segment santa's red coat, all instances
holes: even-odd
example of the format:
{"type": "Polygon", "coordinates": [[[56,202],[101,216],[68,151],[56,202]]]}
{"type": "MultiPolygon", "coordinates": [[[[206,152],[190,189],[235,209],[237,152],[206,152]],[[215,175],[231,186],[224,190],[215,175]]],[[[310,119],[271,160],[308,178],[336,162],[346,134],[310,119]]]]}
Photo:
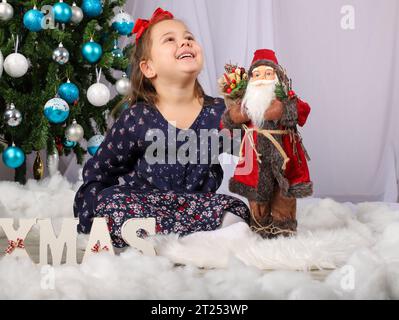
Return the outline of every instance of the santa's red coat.
{"type": "MultiPolygon", "coordinates": [[[[309,171],[305,154],[302,143],[299,139],[295,142],[296,148],[296,154],[294,151],[294,142],[290,141],[290,136],[287,134],[281,136],[281,145],[289,159],[285,169],[281,175],[282,179],[275,178],[280,181],[282,180],[286,183],[285,191],[285,195],[297,198],[308,196],[312,193],[312,183],[310,179],[309,171]]],[[[244,144],[242,157],[237,165],[235,172],[229,183],[230,191],[237,193],[252,200],[267,201],[264,196],[259,196],[261,190],[273,188],[273,186],[262,180],[262,176],[260,173],[260,166],[266,165],[258,162],[254,149],[247,146],[249,142],[248,137],[243,141],[244,144]],[[249,158],[245,153],[248,149],[253,155],[249,158]],[[250,170],[243,170],[248,167],[250,170]]],[[[310,112],[310,106],[304,101],[297,99],[296,108],[297,106],[297,123],[300,127],[304,125],[310,112]]],[[[255,131],[251,133],[258,152],[262,153],[262,149],[258,135],[260,134],[255,131]]],[[[251,122],[246,122],[247,128],[255,128],[251,122]]],[[[231,129],[222,121],[221,127],[231,129]]],[[[268,155],[262,154],[261,159],[268,155]]],[[[280,126],[283,130],[288,128],[280,126]]]]}

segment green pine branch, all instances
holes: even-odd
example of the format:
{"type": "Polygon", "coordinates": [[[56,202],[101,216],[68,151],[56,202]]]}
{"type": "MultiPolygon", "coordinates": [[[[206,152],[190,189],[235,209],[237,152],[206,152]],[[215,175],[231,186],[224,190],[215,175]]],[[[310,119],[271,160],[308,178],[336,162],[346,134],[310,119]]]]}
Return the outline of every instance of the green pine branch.
{"type": "MultiPolygon", "coordinates": [[[[16,127],[11,127],[4,123],[3,117],[0,117],[0,137],[4,137],[9,146],[12,142],[23,149],[26,154],[43,149],[52,150],[55,146],[55,140],[65,136],[65,129],[75,118],[85,131],[84,138],[88,139],[96,133],[91,126],[90,118],[95,120],[98,132],[105,133],[107,128],[104,114],[107,110],[111,111],[122,98],[118,95],[105,106],[100,108],[90,105],[86,96],[87,90],[96,80],[96,68],[102,67],[104,76],[112,85],[117,80],[112,77],[111,69],[125,71],[129,64],[128,55],[130,46],[125,49],[125,58],[113,58],[112,52],[115,41],[120,36],[110,27],[110,22],[114,15],[114,8],[124,6],[126,0],[105,0],[102,15],[95,18],[85,17],[79,25],[65,24],[64,27],[58,23],[58,28],[42,30],[38,32],[31,32],[23,26],[23,14],[32,8],[35,3],[39,9],[46,5],[53,5],[57,0],[36,0],[27,1],[7,0],[14,7],[14,17],[9,21],[0,21],[0,49],[4,57],[15,51],[15,37],[19,35],[20,41],[18,52],[22,54],[29,60],[30,66],[28,72],[23,77],[16,79],[9,76],[4,72],[0,80],[0,111],[4,113],[6,106],[12,102],[23,115],[22,123],[16,127]],[[80,94],[78,103],[74,105],[70,104],[70,115],[64,124],[50,124],[43,113],[43,107],[49,99],[54,98],[60,85],[68,79],[79,87],[80,94]],[[83,59],[81,49],[84,43],[90,41],[91,37],[102,46],[104,54],[97,65],[92,65],[83,59]],[[68,64],[60,65],[52,60],[52,53],[61,41],[70,54],[70,58],[68,64]]],[[[74,151],[78,164],[82,163],[86,150],[78,144],[72,149],[63,148],[63,154],[69,154],[74,151]]],[[[15,177],[19,182],[24,182],[26,167],[17,169],[15,177]]],[[[71,6],[74,1],[80,7],[83,0],[63,0],[71,6]]],[[[0,152],[4,146],[0,143],[0,152]]]]}

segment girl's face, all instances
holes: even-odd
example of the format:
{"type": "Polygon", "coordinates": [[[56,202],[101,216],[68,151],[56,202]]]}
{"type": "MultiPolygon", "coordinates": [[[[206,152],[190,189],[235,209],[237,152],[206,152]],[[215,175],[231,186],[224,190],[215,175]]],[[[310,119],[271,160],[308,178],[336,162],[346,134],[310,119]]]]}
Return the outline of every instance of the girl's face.
{"type": "Polygon", "coordinates": [[[175,20],[165,20],[156,24],[151,30],[151,51],[149,60],[147,62],[147,69],[148,75],[144,72],[145,76],[151,79],[161,78],[178,81],[184,79],[188,76],[196,78],[202,69],[203,65],[203,58],[202,49],[187,28],[182,22],[175,20]]]}

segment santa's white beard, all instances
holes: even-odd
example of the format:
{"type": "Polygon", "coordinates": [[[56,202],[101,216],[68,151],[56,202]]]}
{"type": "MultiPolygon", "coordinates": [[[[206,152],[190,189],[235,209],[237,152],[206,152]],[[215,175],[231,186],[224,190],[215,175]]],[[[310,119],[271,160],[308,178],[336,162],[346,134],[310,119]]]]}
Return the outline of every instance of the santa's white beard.
{"type": "Polygon", "coordinates": [[[260,128],[263,124],[265,111],[267,110],[271,103],[275,98],[275,87],[278,82],[277,76],[275,80],[259,80],[251,82],[248,85],[241,105],[242,111],[246,113],[253,123],[255,125],[260,128]]]}

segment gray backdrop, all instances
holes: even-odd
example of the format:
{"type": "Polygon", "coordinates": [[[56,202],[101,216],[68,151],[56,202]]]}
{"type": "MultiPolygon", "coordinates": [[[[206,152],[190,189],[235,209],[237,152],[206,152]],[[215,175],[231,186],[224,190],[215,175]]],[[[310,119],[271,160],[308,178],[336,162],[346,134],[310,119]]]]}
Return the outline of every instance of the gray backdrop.
{"type": "MultiPolygon", "coordinates": [[[[398,193],[399,121],[399,42],[399,2],[395,0],[374,1],[370,0],[330,0],[326,1],[308,0],[171,0],[167,1],[143,0],[129,0],[126,9],[136,19],[140,17],[149,18],[155,8],[160,6],[173,12],[176,17],[186,22],[203,46],[206,57],[206,64],[200,80],[209,95],[218,95],[216,81],[223,70],[224,63],[229,61],[248,66],[256,48],[270,48],[275,50],[280,63],[285,66],[293,82],[293,88],[302,98],[310,103],[312,110],[307,125],[301,129],[305,144],[311,156],[310,168],[315,187],[315,196],[322,197],[328,196],[340,201],[397,201],[398,193]]],[[[78,180],[78,169],[72,156],[61,160],[60,169],[72,182],[78,180]]],[[[1,164],[0,179],[12,179],[13,172],[1,164]]],[[[227,178],[232,173],[233,165],[227,169],[227,178]]],[[[30,156],[28,161],[29,169],[34,157],[30,156]]],[[[123,38],[121,44],[132,40],[123,38]]],[[[226,189],[226,180],[222,188],[226,189]]]]}

